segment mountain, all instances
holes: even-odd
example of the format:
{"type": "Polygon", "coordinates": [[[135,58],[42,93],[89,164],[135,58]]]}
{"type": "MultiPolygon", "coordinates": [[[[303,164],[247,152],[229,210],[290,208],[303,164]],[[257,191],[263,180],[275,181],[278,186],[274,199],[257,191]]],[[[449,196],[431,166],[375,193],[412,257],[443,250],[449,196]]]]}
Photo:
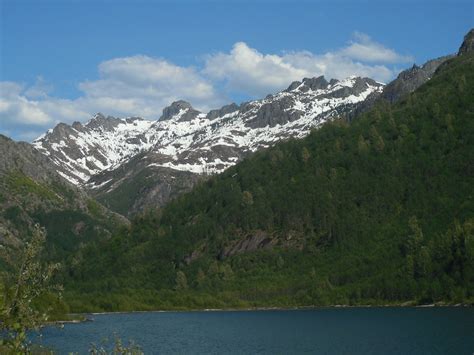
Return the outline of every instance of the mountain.
{"type": "MultiPolygon", "coordinates": [[[[312,129],[333,118],[343,116],[350,120],[369,109],[382,100],[392,104],[412,92],[430,79],[438,67],[454,56],[450,55],[431,60],[420,66],[415,65],[399,74],[397,78],[385,86],[366,78],[350,78],[340,82],[336,80],[326,81],[324,77],[308,78],[292,83],[286,90],[263,99],[237,105],[231,104],[204,114],[193,108],[191,104],[181,100],[166,107],[158,121],[150,121],[135,117],[123,119],[98,114],[84,125],[77,122],[71,126],[60,124],[34,142],[35,147],[54,161],[60,174],[75,184],[85,187],[92,196],[116,212],[130,216],[150,208],[160,207],[183,192],[188,191],[199,181],[212,174],[219,173],[256,151],[271,146],[279,141],[304,137],[312,129]]],[[[460,52],[468,50],[470,38],[468,34],[460,52]]]]}
{"type": "Polygon", "coordinates": [[[65,180],[57,173],[55,165],[51,163],[50,159],[36,150],[32,145],[24,142],[16,142],[0,134],[0,154],[2,158],[0,162],[0,269],[8,265],[3,265],[15,258],[15,252],[27,241],[36,222],[47,229],[48,258],[57,261],[63,260],[83,244],[91,240],[108,238],[120,226],[128,223],[124,218],[109,211],[89,197],[82,191],[65,180]]]}
{"type": "Polygon", "coordinates": [[[334,80],[327,81],[323,76],[294,82],[285,90],[274,95],[268,95],[265,99],[248,102],[240,105],[231,104],[205,114],[200,112],[184,101],[176,101],[163,110],[163,115],[155,122],[134,118],[121,119],[98,114],[86,124],[74,123],[71,127],[62,123],[34,142],[35,147],[53,160],[61,174],[73,183],[86,186],[99,201],[121,213],[133,213],[151,206],[161,206],[179,193],[189,190],[202,175],[220,173],[257,150],[271,146],[279,141],[304,137],[314,128],[329,120],[351,112],[372,93],[381,92],[383,85],[368,78],[352,77],[342,81],[334,80]]]}
{"type": "Polygon", "coordinates": [[[472,29],[465,35],[464,40],[458,52],[458,55],[464,55],[470,53],[474,51],[474,29],[472,29]]]}
{"type": "MultiPolygon", "coordinates": [[[[412,92],[431,79],[438,69],[451,59],[456,57],[456,54],[452,54],[427,61],[427,62],[420,66],[414,65],[410,68],[403,71],[391,82],[386,85],[380,94],[376,93],[370,95],[370,97],[365,100],[364,104],[359,106],[355,113],[367,110],[377,101],[384,100],[390,103],[394,103],[401,99],[408,94],[412,92]]],[[[460,56],[474,51],[474,29],[471,29],[465,36],[463,42],[458,51],[457,56],[460,56]]]]}
{"type": "Polygon", "coordinates": [[[420,66],[415,64],[411,67],[399,73],[397,77],[385,86],[381,92],[375,92],[371,94],[354,110],[347,115],[349,121],[361,114],[368,111],[376,105],[383,101],[390,103],[395,103],[418,88],[429,80],[440,66],[448,60],[456,56],[454,54],[445,56],[430,60],[420,66]]]}
{"type": "Polygon", "coordinates": [[[474,303],[474,54],[468,51],[444,62],[427,82],[395,103],[379,102],[370,110],[352,121],[332,120],[303,139],[281,142],[268,149],[260,150],[222,173],[197,184],[193,190],[176,198],[159,211],[135,218],[129,230],[101,244],[88,245],[85,259],[70,271],[68,299],[75,310],[109,310],[275,306],[282,307],[339,304],[375,304],[474,303]]]}
{"type": "Polygon", "coordinates": [[[125,216],[131,216],[144,211],[149,207],[153,209],[164,205],[169,201],[183,193],[188,191],[200,181],[206,179],[206,175],[188,171],[183,171],[157,165],[156,161],[162,157],[152,152],[143,152],[131,158],[115,169],[103,172],[90,178],[89,183],[92,188],[88,189],[88,194],[112,210],[125,216]]]}
{"type": "Polygon", "coordinates": [[[454,55],[448,55],[436,59],[430,60],[421,66],[414,65],[410,68],[401,72],[396,79],[389,83],[384,89],[380,97],[381,98],[386,100],[391,103],[396,102],[404,96],[412,92],[430,79],[440,65],[449,59],[454,57],[454,55]]]}
{"type": "Polygon", "coordinates": [[[84,125],[79,122],[74,122],[71,126],[63,123],[58,124],[55,128],[35,140],[33,144],[40,152],[49,157],[56,166],[59,174],[74,184],[79,185],[87,182],[92,175],[119,165],[140,152],[153,146],[154,142],[153,137],[147,134],[153,122],[137,118],[130,118],[122,119],[104,115],[99,113],[84,125]]]}

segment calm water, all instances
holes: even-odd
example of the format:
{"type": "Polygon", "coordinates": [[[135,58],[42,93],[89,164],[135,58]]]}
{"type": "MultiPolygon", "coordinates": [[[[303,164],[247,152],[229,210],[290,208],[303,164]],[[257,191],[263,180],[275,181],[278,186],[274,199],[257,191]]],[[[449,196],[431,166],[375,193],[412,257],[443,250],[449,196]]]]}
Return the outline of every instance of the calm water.
{"type": "Polygon", "coordinates": [[[142,346],[145,353],[214,354],[230,353],[239,354],[297,354],[301,353],[334,354],[474,354],[474,308],[331,308],[327,309],[287,311],[197,312],[144,313],[95,315],[93,322],[66,325],[64,329],[48,328],[43,331],[43,344],[54,347],[61,354],[79,350],[79,354],[87,353],[90,342],[100,343],[100,340],[115,333],[124,339],[133,339],[142,346]]]}

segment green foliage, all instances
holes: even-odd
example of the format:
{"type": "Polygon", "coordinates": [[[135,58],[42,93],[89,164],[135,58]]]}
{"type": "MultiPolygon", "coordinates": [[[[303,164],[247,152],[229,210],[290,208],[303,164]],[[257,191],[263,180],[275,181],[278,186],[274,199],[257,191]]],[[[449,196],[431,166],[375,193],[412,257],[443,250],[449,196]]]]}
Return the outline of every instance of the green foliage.
{"type": "Polygon", "coordinates": [[[42,257],[45,261],[56,262],[64,264],[74,261],[79,257],[81,247],[92,240],[96,241],[109,237],[111,233],[121,228],[123,221],[110,213],[96,202],[85,197],[85,195],[69,185],[53,178],[47,178],[35,180],[19,170],[14,170],[0,175],[0,192],[3,197],[0,201],[0,226],[3,247],[0,251],[0,271],[8,271],[14,267],[14,260],[18,259],[20,250],[19,246],[28,240],[28,236],[34,232],[34,225],[38,223],[45,228],[48,236],[42,257]]]}
{"type": "Polygon", "coordinates": [[[135,219],[131,227],[107,241],[90,245],[83,250],[83,260],[69,270],[67,297],[73,310],[177,309],[223,307],[281,306],[343,304],[388,304],[438,302],[474,302],[473,218],[474,214],[474,57],[467,55],[452,60],[441,68],[427,84],[395,105],[381,104],[348,125],[338,121],[327,124],[303,140],[292,140],[258,153],[223,173],[199,184],[192,192],[180,196],[159,212],[135,219]],[[232,253],[227,257],[225,251],[265,234],[267,248],[232,253]]]}
{"type": "Polygon", "coordinates": [[[87,208],[92,217],[101,219],[100,218],[102,217],[102,208],[95,200],[91,199],[90,198],[87,202],[87,208]]]}
{"type": "MultiPolygon", "coordinates": [[[[65,260],[72,256],[78,248],[88,242],[104,239],[109,233],[106,228],[107,224],[103,223],[99,220],[82,211],[73,209],[63,209],[65,210],[42,211],[38,211],[32,215],[33,219],[38,223],[45,227],[48,232],[47,246],[44,253],[45,257],[49,260],[65,260]]],[[[115,227],[108,226],[111,230],[115,227]]]]}
{"type": "Polygon", "coordinates": [[[178,291],[182,291],[187,289],[188,287],[187,280],[186,276],[184,272],[179,270],[176,275],[176,282],[175,289],[178,291]]]}
{"type": "Polygon", "coordinates": [[[50,200],[58,200],[59,198],[57,194],[53,191],[44,185],[40,184],[36,182],[32,179],[24,174],[20,172],[12,172],[5,177],[5,181],[9,189],[24,195],[29,194],[33,194],[38,196],[38,197],[50,200]]]}
{"type": "Polygon", "coordinates": [[[243,191],[242,196],[242,202],[243,206],[249,206],[253,205],[254,201],[253,200],[253,196],[251,192],[247,191],[243,191]]]}
{"type": "Polygon", "coordinates": [[[306,147],[303,147],[302,152],[302,159],[304,163],[308,162],[309,158],[310,160],[311,155],[309,151],[306,147]]]}
{"type": "Polygon", "coordinates": [[[22,212],[23,212],[21,208],[17,206],[12,206],[8,208],[3,212],[4,219],[5,218],[11,221],[12,223],[17,224],[21,224],[23,221],[21,215],[22,217],[22,212]]]}
{"type": "MultiPolygon", "coordinates": [[[[0,352],[11,354],[54,354],[54,351],[32,343],[28,338],[29,331],[39,331],[47,322],[72,319],[68,314],[69,308],[61,299],[62,287],[50,283],[52,275],[58,270],[58,265],[41,266],[40,256],[45,237],[45,231],[36,226],[36,231],[30,243],[25,250],[23,263],[19,271],[18,278],[9,289],[5,289],[2,282],[0,286],[0,302],[2,318],[0,325],[0,352]]],[[[92,342],[89,354],[111,354],[139,355],[144,353],[134,340],[125,345],[118,336],[114,336],[114,340],[111,345],[106,338],[99,347],[92,342]]]]}
{"type": "Polygon", "coordinates": [[[31,353],[31,344],[28,339],[27,334],[28,330],[37,330],[48,321],[48,314],[50,303],[48,302],[47,307],[34,307],[41,304],[45,297],[50,297],[51,292],[61,292],[61,287],[51,284],[51,279],[58,269],[59,265],[53,264],[46,266],[42,265],[40,258],[41,253],[45,239],[45,231],[36,226],[32,237],[25,249],[21,265],[17,277],[11,286],[5,288],[5,293],[2,311],[2,320],[0,324],[2,337],[2,346],[6,346],[13,353],[31,353]]]}
{"type": "Polygon", "coordinates": [[[89,354],[94,355],[140,355],[144,354],[139,345],[138,345],[131,341],[127,344],[124,344],[122,340],[115,334],[114,339],[112,344],[109,344],[109,339],[104,339],[98,347],[94,342],[89,350],[89,354]]]}

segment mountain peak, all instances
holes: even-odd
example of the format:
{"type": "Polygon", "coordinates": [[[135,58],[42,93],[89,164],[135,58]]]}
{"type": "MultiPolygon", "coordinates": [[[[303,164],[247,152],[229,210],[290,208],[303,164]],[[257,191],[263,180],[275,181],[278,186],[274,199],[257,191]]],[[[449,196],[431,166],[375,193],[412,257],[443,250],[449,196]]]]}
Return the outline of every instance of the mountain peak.
{"type": "Polygon", "coordinates": [[[462,55],[474,51],[474,29],[472,29],[465,35],[464,40],[459,50],[458,55],[462,55]]]}
{"type": "Polygon", "coordinates": [[[235,112],[239,110],[239,106],[235,103],[231,103],[233,104],[226,105],[219,109],[212,110],[208,112],[208,113],[205,118],[210,119],[212,120],[219,117],[235,112]]]}
{"type": "MultiPolygon", "coordinates": [[[[330,83],[326,80],[324,76],[320,76],[318,77],[309,78],[305,78],[301,81],[303,82],[297,81],[293,81],[290,85],[286,90],[288,92],[294,91],[294,90],[298,89],[302,91],[314,90],[312,91],[325,89],[328,87],[330,83]]],[[[334,78],[330,81],[333,82],[334,78]]]]}
{"type": "Polygon", "coordinates": [[[95,114],[92,118],[93,119],[102,120],[100,119],[105,119],[106,117],[103,113],[99,112],[95,114]]]}
{"type": "Polygon", "coordinates": [[[312,90],[318,90],[325,89],[327,88],[329,84],[327,80],[326,80],[324,76],[318,76],[320,77],[306,78],[303,79],[303,83],[307,86],[312,90]]]}
{"type": "Polygon", "coordinates": [[[101,113],[97,113],[97,114],[93,116],[93,118],[86,123],[85,126],[90,129],[97,130],[110,130],[116,129],[114,128],[123,121],[119,118],[118,118],[111,116],[106,116],[101,113]]]}
{"type": "Polygon", "coordinates": [[[163,113],[159,120],[162,121],[171,120],[171,119],[179,121],[189,121],[195,118],[200,112],[194,109],[190,103],[183,100],[174,101],[170,106],[168,106],[163,109],[163,113]]]}
{"type": "Polygon", "coordinates": [[[186,108],[192,109],[193,108],[191,104],[188,102],[184,100],[179,100],[172,102],[170,106],[167,107],[179,109],[186,108]]]}
{"type": "Polygon", "coordinates": [[[78,121],[74,121],[72,125],[73,128],[77,130],[81,130],[83,127],[82,123],[78,121]]]}

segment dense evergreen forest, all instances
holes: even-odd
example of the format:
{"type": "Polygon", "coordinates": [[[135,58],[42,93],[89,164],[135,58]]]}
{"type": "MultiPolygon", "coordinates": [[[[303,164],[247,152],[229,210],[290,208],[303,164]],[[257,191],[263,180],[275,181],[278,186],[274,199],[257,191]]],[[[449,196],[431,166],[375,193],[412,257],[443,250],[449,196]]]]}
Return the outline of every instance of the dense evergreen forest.
{"type": "Polygon", "coordinates": [[[86,246],[72,258],[60,281],[65,285],[66,300],[73,311],[212,308],[216,307],[295,306],[346,304],[474,303],[474,56],[466,53],[444,64],[427,84],[394,105],[382,102],[349,124],[341,119],[328,123],[302,140],[292,140],[257,153],[224,173],[201,183],[191,192],[181,196],[159,211],[151,211],[137,218],[113,237],[86,246]]]}

